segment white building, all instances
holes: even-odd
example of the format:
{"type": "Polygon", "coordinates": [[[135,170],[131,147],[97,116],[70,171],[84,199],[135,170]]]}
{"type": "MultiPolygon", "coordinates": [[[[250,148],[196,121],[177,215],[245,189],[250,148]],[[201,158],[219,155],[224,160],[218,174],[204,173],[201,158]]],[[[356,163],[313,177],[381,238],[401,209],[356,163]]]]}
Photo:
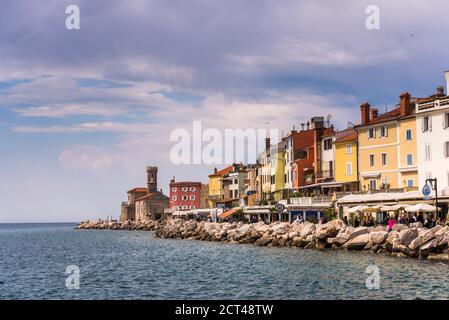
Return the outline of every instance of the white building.
{"type": "Polygon", "coordinates": [[[449,96],[447,93],[449,89],[449,71],[445,71],[446,85],[446,95],[444,92],[444,87],[439,87],[436,94],[426,98],[418,99],[416,106],[417,146],[419,181],[420,188],[425,184],[425,180],[429,178],[437,178],[439,191],[449,187],[449,96]]]}

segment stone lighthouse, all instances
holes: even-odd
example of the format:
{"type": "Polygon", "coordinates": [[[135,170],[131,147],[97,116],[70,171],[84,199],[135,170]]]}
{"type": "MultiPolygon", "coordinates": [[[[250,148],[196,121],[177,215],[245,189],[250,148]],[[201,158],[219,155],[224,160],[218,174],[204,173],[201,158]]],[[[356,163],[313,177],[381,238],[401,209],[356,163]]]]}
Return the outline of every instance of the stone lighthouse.
{"type": "Polygon", "coordinates": [[[147,172],[147,184],[148,194],[153,193],[158,191],[157,188],[157,176],[158,168],[155,166],[147,166],[146,170],[147,172]]]}

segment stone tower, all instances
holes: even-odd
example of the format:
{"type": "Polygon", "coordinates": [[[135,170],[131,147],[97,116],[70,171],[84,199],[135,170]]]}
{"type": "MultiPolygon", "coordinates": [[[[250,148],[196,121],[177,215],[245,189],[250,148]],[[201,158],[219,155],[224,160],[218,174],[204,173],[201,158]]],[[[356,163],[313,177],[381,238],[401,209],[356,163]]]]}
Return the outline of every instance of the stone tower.
{"type": "Polygon", "coordinates": [[[155,166],[147,166],[147,185],[148,193],[153,193],[157,191],[157,176],[158,168],[155,166]]]}

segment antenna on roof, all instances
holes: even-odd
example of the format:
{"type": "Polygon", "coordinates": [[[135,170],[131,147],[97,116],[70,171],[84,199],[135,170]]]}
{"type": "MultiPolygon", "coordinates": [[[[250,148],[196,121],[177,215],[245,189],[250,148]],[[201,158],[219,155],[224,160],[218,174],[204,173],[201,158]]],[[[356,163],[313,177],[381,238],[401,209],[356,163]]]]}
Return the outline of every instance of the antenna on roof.
{"type": "Polygon", "coordinates": [[[329,114],[327,116],[327,122],[326,120],[327,124],[327,128],[331,127],[330,126],[330,122],[332,118],[332,116],[333,115],[329,114]]]}
{"type": "Polygon", "coordinates": [[[385,101],[385,114],[388,110],[387,101],[386,103],[385,101]]]}

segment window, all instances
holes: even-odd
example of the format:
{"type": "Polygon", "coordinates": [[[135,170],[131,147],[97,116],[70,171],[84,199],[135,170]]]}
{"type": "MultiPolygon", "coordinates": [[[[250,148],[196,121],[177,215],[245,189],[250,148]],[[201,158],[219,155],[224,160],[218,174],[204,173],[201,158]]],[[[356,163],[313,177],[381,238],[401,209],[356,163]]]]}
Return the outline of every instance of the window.
{"type": "Polygon", "coordinates": [[[422,123],[422,131],[425,132],[431,130],[431,120],[429,116],[425,116],[424,118],[423,116],[422,123]]]}
{"type": "Polygon", "coordinates": [[[182,210],[186,210],[188,207],[185,205],[183,205],[182,208],[182,210]]]}
{"type": "Polygon", "coordinates": [[[186,201],[188,199],[187,196],[188,195],[183,195],[182,198],[183,201],[186,201]]]}
{"type": "Polygon", "coordinates": [[[188,187],[182,187],[182,191],[186,191],[184,192],[188,191],[188,187]]]}
{"type": "Polygon", "coordinates": [[[177,190],[177,187],[173,187],[172,190],[174,192],[178,191],[177,190]]]}
{"type": "Polygon", "coordinates": [[[346,154],[352,154],[352,145],[351,144],[347,144],[346,147],[346,154]]]}
{"type": "Polygon", "coordinates": [[[370,128],[368,131],[368,138],[370,139],[374,139],[375,137],[375,130],[374,128],[370,128]]]}
{"type": "Polygon", "coordinates": [[[195,200],[195,195],[190,195],[190,200],[195,200]]]}
{"type": "Polygon", "coordinates": [[[449,113],[444,113],[443,116],[443,128],[445,129],[449,127],[449,113]]]}
{"type": "Polygon", "coordinates": [[[328,150],[332,149],[332,139],[330,138],[326,139],[324,141],[324,150],[328,150]]]}
{"type": "Polygon", "coordinates": [[[190,187],[190,191],[195,191],[197,189],[194,187],[190,187]]]}
{"type": "Polygon", "coordinates": [[[407,159],[407,165],[411,166],[412,164],[413,166],[413,155],[411,154],[407,154],[406,161],[407,159]]]}
{"type": "Polygon", "coordinates": [[[385,166],[387,165],[387,155],[386,153],[382,153],[381,157],[382,161],[382,165],[385,166]]]}
{"type": "Polygon", "coordinates": [[[372,154],[370,155],[369,156],[369,161],[370,167],[373,167],[375,163],[374,159],[374,155],[372,154]]]}
{"type": "Polygon", "coordinates": [[[348,176],[352,175],[352,164],[351,162],[347,162],[346,165],[346,175],[348,176]]]}
{"type": "Polygon", "coordinates": [[[234,198],[238,198],[238,190],[234,190],[234,198]]]}
{"type": "Polygon", "coordinates": [[[192,205],[191,204],[190,209],[195,209],[195,207],[196,206],[192,205]]]}
{"type": "Polygon", "coordinates": [[[376,180],[373,179],[369,181],[369,190],[376,190],[376,180]]]}
{"type": "Polygon", "coordinates": [[[238,179],[234,179],[234,184],[238,184],[238,179]]]}
{"type": "Polygon", "coordinates": [[[425,147],[425,160],[431,160],[431,146],[430,144],[426,144],[425,147]]]}
{"type": "Polygon", "coordinates": [[[380,137],[387,137],[388,135],[388,128],[387,126],[383,126],[381,127],[380,128],[380,137]]]}
{"type": "Polygon", "coordinates": [[[410,179],[408,180],[407,181],[407,187],[409,188],[413,188],[413,181],[414,180],[410,179]]]}
{"type": "Polygon", "coordinates": [[[412,140],[412,133],[411,129],[407,129],[406,132],[406,140],[408,141],[412,140]]]}
{"type": "Polygon", "coordinates": [[[445,141],[447,142],[444,142],[444,155],[447,159],[449,156],[449,141],[445,141]]]}
{"type": "Polygon", "coordinates": [[[175,195],[173,195],[172,198],[173,201],[176,201],[177,200],[177,196],[175,195]]]}
{"type": "Polygon", "coordinates": [[[385,176],[383,177],[382,178],[382,184],[383,188],[386,188],[388,186],[389,182],[388,178],[389,177],[385,176]]]}

